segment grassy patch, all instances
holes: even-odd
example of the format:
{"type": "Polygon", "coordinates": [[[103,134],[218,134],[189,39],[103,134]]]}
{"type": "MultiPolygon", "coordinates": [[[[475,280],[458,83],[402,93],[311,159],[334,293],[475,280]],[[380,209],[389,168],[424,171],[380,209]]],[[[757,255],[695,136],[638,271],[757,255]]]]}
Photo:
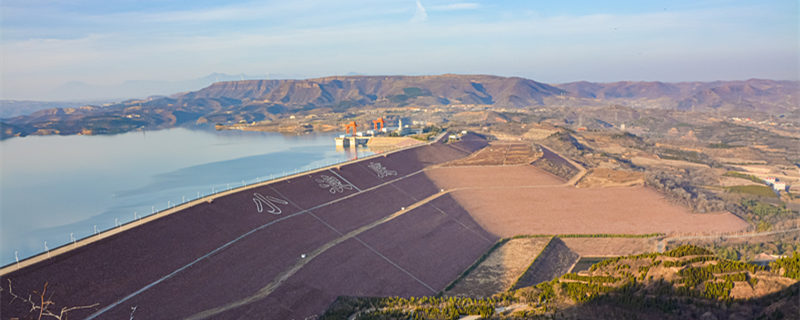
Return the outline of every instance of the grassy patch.
{"type": "Polygon", "coordinates": [[[758,186],[754,185],[749,185],[745,186],[738,186],[724,187],[729,192],[747,194],[759,196],[764,197],[777,197],[776,193],[769,187],[761,185],[758,186]]]}
{"type": "Polygon", "coordinates": [[[703,164],[710,164],[709,160],[707,156],[701,153],[694,151],[683,150],[677,149],[663,148],[657,153],[660,158],[670,160],[678,160],[696,163],[703,164]]]}
{"type": "Polygon", "coordinates": [[[709,148],[722,149],[736,148],[737,146],[730,145],[726,143],[722,142],[720,143],[712,143],[708,145],[709,148]]]}

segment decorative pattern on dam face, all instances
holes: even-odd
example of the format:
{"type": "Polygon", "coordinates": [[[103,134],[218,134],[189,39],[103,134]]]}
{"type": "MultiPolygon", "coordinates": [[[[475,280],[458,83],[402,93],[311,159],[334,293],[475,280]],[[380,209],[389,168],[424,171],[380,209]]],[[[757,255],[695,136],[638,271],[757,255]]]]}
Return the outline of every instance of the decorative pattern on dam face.
{"type": "Polygon", "coordinates": [[[329,193],[333,194],[341,192],[344,192],[344,190],[353,190],[353,186],[349,184],[343,184],[338,178],[326,175],[322,175],[317,179],[315,179],[321,189],[329,188],[329,193]]]}
{"type": "Polygon", "coordinates": [[[371,170],[372,170],[377,174],[378,178],[383,178],[387,176],[395,176],[397,175],[397,171],[393,170],[389,170],[380,163],[378,162],[370,162],[368,166],[371,170]]]}
{"type": "Polygon", "coordinates": [[[282,214],[282,211],[276,204],[286,205],[288,202],[282,199],[277,198],[270,196],[265,196],[259,193],[253,193],[253,201],[255,202],[258,213],[262,213],[264,210],[264,205],[269,208],[266,212],[276,215],[282,214]]]}

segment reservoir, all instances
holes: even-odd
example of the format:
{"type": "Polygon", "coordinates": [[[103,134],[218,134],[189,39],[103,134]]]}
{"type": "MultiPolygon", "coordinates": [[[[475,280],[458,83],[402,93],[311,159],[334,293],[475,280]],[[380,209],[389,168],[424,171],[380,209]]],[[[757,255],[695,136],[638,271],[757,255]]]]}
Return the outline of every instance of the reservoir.
{"type": "Polygon", "coordinates": [[[127,133],[116,135],[80,136],[31,136],[0,141],[0,266],[43,252],[46,246],[50,249],[116,226],[198,197],[248,184],[336,163],[371,154],[368,149],[335,149],[333,133],[293,136],[285,136],[278,133],[176,129],[127,133]]]}

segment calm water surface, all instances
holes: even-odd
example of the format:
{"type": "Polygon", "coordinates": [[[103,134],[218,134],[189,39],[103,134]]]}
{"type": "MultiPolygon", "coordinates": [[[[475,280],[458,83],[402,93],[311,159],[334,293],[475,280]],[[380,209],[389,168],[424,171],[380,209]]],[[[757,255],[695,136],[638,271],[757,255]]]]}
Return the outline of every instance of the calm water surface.
{"type": "MultiPolygon", "coordinates": [[[[14,138],[0,142],[0,265],[15,262],[15,250],[20,259],[42,252],[46,245],[50,249],[94,233],[95,227],[101,231],[198,196],[253,182],[351,159],[356,154],[335,149],[332,134],[285,136],[275,133],[226,131],[220,132],[178,128],[158,131],[136,132],[110,136],[53,136],[14,138]]],[[[359,149],[358,156],[369,155],[369,151],[359,149]]]]}

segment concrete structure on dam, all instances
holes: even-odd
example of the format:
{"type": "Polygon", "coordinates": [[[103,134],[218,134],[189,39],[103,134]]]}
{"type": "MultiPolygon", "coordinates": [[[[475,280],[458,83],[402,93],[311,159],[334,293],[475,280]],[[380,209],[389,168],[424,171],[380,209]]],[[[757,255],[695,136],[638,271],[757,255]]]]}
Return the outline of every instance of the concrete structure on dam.
{"type": "Polygon", "coordinates": [[[40,292],[47,282],[47,295],[56,314],[62,307],[94,306],[71,311],[68,318],[110,319],[241,318],[301,319],[322,313],[338,295],[377,296],[399,295],[404,296],[437,294],[495,243],[497,237],[484,231],[456,201],[427,178],[424,169],[465,156],[487,145],[478,135],[468,134],[455,143],[436,142],[251,186],[204,201],[198,201],[182,209],[113,234],[99,235],[96,239],[26,263],[22,268],[7,267],[0,277],[4,291],[0,292],[0,308],[3,318],[29,315],[31,305],[19,300],[13,301],[8,291],[10,285],[14,293],[23,296],[40,292]]]}

